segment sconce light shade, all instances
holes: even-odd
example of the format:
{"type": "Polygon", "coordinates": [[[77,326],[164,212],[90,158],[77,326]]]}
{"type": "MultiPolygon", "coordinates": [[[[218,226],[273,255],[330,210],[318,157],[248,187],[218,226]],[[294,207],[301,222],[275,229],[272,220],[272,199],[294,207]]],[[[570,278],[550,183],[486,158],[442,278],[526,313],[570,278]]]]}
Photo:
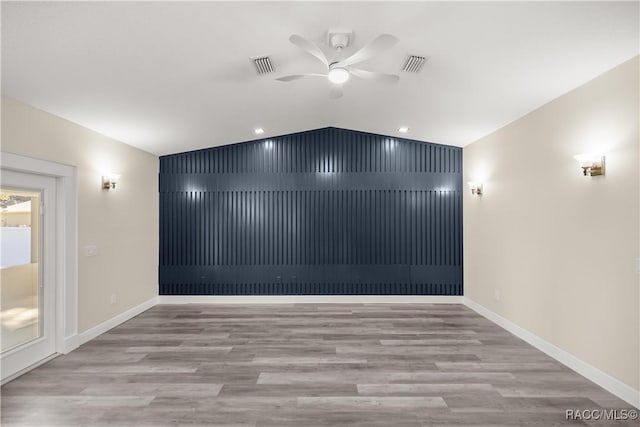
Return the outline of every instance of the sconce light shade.
{"type": "Polygon", "coordinates": [[[601,154],[579,154],[574,156],[574,158],[578,163],[583,170],[583,176],[593,176],[604,175],[605,171],[605,157],[601,154]]]}
{"type": "Polygon", "coordinates": [[[468,182],[468,185],[473,195],[477,195],[479,196],[483,194],[483,184],[478,182],[468,182]]]}
{"type": "Polygon", "coordinates": [[[116,174],[110,174],[106,175],[102,175],[102,188],[107,190],[111,190],[116,188],[116,185],[117,181],[120,177],[120,175],[116,174]]]}

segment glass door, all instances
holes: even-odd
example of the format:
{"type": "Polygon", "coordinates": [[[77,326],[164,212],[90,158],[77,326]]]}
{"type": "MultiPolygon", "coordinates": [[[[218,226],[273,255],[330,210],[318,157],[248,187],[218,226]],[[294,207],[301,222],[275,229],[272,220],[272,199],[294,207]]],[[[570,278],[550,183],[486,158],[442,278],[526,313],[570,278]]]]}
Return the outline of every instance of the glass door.
{"type": "Polygon", "coordinates": [[[52,178],[3,170],[0,179],[0,318],[1,328],[0,343],[3,380],[52,355],[55,350],[55,315],[55,274],[53,270],[52,247],[55,232],[52,221],[55,186],[55,180],[52,178]]]}
{"type": "Polygon", "coordinates": [[[41,330],[40,267],[39,261],[41,244],[40,227],[40,208],[41,192],[7,188],[2,188],[0,194],[0,221],[1,225],[0,236],[2,247],[0,254],[0,271],[2,284],[0,288],[2,305],[1,318],[2,335],[1,348],[3,352],[40,337],[41,330]]]}

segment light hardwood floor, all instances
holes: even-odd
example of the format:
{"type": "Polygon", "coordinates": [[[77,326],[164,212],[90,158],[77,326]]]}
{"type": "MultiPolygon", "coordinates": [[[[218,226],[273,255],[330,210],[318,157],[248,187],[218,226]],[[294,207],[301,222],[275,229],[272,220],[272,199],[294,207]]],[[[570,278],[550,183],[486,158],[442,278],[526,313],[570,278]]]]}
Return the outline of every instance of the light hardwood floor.
{"type": "MultiPolygon", "coordinates": [[[[318,426],[526,426],[584,425],[588,423],[565,420],[565,409],[631,408],[630,406],[462,305],[390,304],[295,304],[291,305],[163,305],[155,307],[64,356],[59,357],[2,387],[2,426],[254,426],[259,427],[318,426]]],[[[637,422],[599,422],[588,425],[637,425],[637,422]]]]}

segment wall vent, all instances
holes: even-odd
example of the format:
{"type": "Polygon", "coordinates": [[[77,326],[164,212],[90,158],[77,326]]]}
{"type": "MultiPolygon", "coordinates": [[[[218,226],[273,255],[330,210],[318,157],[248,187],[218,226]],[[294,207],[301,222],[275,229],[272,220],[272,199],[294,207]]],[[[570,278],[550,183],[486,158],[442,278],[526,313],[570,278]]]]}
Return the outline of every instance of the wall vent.
{"type": "Polygon", "coordinates": [[[262,75],[272,73],[274,72],[274,69],[270,59],[268,56],[263,56],[261,57],[257,57],[251,58],[252,62],[253,62],[256,69],[258,75],[262,75]]]}
{"type": "Polygon", "coordinates": [[[410,55],[407,59],[405,64],[402,70],[403,72],[412,73],[419,73],[422,67],[426,61],[426,58],[422,56],[410,55]]]}

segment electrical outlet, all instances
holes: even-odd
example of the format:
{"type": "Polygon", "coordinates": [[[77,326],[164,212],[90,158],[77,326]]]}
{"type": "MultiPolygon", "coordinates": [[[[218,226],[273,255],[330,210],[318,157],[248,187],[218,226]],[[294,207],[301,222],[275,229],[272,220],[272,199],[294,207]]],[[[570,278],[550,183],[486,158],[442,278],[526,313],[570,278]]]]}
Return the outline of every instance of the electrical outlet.
{"type": "Polygon", "coordinates": [[[84,247],[84,250],[85,256],[90,257],[92,257],[97,256],[98,252],[97,246],[93,245],[88,245],[84,247]]]}
{"type": "Polygon", "coordinates": [[[110,301],[111,305],[113,305],[117,303],[117,296],[115,293],[111,295],[110,301]]]}
{"type": "Polygon", "coordinates": [[[495,288],[497,289],[494,289],[494,298],[496,301],[500,301],[501,297],[501,293],[499,289],[495,288]]]}

